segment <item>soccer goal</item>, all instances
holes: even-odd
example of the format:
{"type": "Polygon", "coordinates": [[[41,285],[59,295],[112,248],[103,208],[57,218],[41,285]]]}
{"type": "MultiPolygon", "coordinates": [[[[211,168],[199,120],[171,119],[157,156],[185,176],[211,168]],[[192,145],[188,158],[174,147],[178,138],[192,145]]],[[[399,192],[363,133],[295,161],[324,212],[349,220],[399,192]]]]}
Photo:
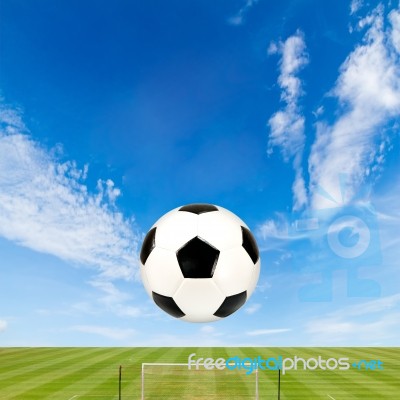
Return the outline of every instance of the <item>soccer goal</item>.
{"type": "Polygon", "coordinates": [[[204,368],[204,364],[199,364],[200,368],[197,369],[193,367],[189,368],[187,363],[143,363],[141,373],[141,400],[155,400],[160,399],[167,400],[171,399],[188,400],[204,400],[209,399],[228,400],[259,400],[258,375],[258,369],[254,369],[251,374],[246,374],[246,371],[241,370],[219,369],[208,369],[204,368]]]}

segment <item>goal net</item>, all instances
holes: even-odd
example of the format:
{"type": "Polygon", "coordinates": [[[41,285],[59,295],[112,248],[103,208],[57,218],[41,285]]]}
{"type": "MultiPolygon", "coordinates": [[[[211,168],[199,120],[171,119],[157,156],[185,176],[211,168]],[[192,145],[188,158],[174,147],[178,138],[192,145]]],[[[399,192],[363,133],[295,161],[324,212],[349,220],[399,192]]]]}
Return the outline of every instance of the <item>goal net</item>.
{"type": "Polygon", "coordinates": [[[142,381],[141,400],[167,400],[171,399],[188,400],[216,399],[221,400],[239,400],[254,399],[258,400],[258,370],[255,369],[251,374],[247,374],[242,370],[219,369],[215,368],[210,370],[205,368],[201,363],[199,370],[192,366],[190,370],[187,363],[142,363],[142,381]]]}

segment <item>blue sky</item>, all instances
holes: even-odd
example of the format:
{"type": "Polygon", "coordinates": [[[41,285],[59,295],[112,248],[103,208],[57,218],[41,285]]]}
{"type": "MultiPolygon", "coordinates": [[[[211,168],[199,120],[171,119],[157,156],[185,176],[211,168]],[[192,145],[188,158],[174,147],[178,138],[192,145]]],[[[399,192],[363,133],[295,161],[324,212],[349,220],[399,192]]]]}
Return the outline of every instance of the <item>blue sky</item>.
{"type": "Polygon", "coordinates": [[[0,346],[237,345],[400,345],[399,195],[400,51],[400,7],[397,1],[293,1],[270,2],[263,0],[213,1],[129,1],[103,2],[2,0],[0,31],[0,346]],[[171,318],[157,309],[144,291],[138,273],[138,253],[143,235],[164,212],[190,202],[211,202],[230,209],[244,219],[256,235],[261,250],[262,270],[257,290],[243,308],[228,319],[212,324],[188,324],[171,318]]]}

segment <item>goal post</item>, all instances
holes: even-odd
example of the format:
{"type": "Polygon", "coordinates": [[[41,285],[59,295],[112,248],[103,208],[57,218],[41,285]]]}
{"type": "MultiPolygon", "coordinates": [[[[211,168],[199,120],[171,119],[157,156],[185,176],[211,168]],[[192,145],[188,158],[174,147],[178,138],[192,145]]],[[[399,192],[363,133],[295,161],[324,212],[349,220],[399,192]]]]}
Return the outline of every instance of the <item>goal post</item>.
{"type": "Polygon", "coordinates": [[[254,368],[249,374],[244,370],[225,368],[211,368],[212,364],[203,364],[199,363],[194,366],[187,363],[142,363],[141,370],[141,400],[155,400],[160,399],[167,400],[171,399],[190,400],[210,399],[217,400],[259,400],[259,375],[258,368],[254,368]]]}

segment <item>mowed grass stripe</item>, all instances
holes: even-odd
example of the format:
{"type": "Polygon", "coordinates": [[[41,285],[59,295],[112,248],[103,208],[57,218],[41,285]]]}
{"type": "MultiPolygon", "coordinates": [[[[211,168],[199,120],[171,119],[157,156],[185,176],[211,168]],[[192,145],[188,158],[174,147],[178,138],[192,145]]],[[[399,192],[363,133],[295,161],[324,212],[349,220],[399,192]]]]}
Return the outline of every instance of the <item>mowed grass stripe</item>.
{"type": "MultiPolygon", "coordinates": [[[[5,392],[9,396],[17,396],[17,398],[23,398],[27,397],[30,390],[50,381],[55,374],[65,374],[70,368],[74,368],[75,365],[81,365],[93,359],[93,355],[102,351],[102,349],[75,349],[75,357],[68,356],[63,359],[58,358],[56,363],[48,361],[47,365],[40,364],[40,368],[36,369],[35,373],[31,373],[25,375],[25,379],[19,375],[9,381],[12,385],[7,385],[7,389],[2,388],[3,396],[5,392]],[[23,393],[25,397],[19,394],[23,393]]],[[[46,349],[49,353],[49,360],[54,358],[53,354],[55,349],[46,349]]],[[[44,393],[38,392],[42,394],[40,395],[44,396],[44,393]]]]}
{"type": "Polygon", "coordinates": [[[36,366],[42,362],[47,363],[52,359],[54,360],[57,355],[65,357],[69,354],[76,355],[76,348],[19,348],[5,355],[4,349],[0,349],[0,357],[1,361],[0,368],[0,374],[7,373],[15,369],[21,369],[22,366],[28,369],[33,365],[36,366]],[[30,363],[27,365],[27,360],[30,363]]]}
{"type": "Polygon", "coordinates": [[[124,396],[129,395],[133,393],[141,393],[141,367],[142,363],[147,362],[160,362],[166,355],[171,353],[171,348],[140,348],[140,357],[136,356],[131,357],[127,360],[126,364],[123,364],[122,377],[122,392],[124,396]]]}
{"type": "MultiPolygon", "coordinates": [[[[358,378],[363,372],[351,369],[346,371],[309,371],[304,374],[304,378],[298,375],[302,371],[287,372],[288,377],[295,374],[304,381],[316,387],[319,386],[321,395],[325,393],[324,389],[342,393],[345,389],[348,398],[355,398],[359,399],[370,398],[388,398],[392,399],[400,390],[398,383],[397,374],[389,377],[390,385],[382,373],[379,377],[383,378],[380,381],[376,371],[368,371],[379,381],[371,391],[368,387],[374,384],[373,380],[362,378],[363,382],[360,383],[358,378]],[[389,388],[394,386],[397,388],[392,393],[389,388]],[[358,386],[358,390],[353,390],[354,386],[358,386]]],[[[360,359],[367,358],[366,353],[368,349],[332,348],[285,348],[281,349],[273,349],[276,357],[279,354],[291,357],[297,356],[305,358],[316,358],[320,354],[325,355],[325,359],[332,357],[338,358],[341,357],[350,357],[350,361],[354,361],[351,356],[359,357],[360,359]]],[[[286,384],[293,386],[293,382],[288,381],[286,384]]],[[[397,355],[399,353],[399,349],[397,349],[397,355]]],[[[392,354],[396,354],[395,350],[392,354]]]]}
{"type": "MultiPolygon", "coordinates": [[[[303,370],[302,363],[299,363],[299,369],[296,371],[289,371],[285,374],[290,378],[295,377],[302,380],[306,386],[312,387],[314,391],[321,396],[327,393],[337,392],[338,388],[346,394],[346,398],[353,398],[353,396],[358,396],[363,390],[362,384],[354,380],[354,374],[352,370],[323,370],[317,369],[313,371],[303,370]]],[[[326,360],[332,357],[337,359],[343,355],[334,352],[330,349],[326,350],[319,348],[311,351],[310,353],[310,349],[297,351],[298,356],[306,360],[312,358],[316,358],[320,355],[326,360]]],[[[379,394],[378,389],[371,389],[376,399],[379,394]]]]}
{"type": "Polygon", "coordinates": [[[61,398],[66,394],[82,396],[97,396],[101,395],[114,396],[118,395],[118,386],[119,366],[129,362],[133,354],[137,357],[144,353],[148,353],[146,349],[113,348],[109,354],[109,358],[101,360],[101,362],[91,365],[87,371],[93,373],[85,373],[85,371],[80,370],[76,372],[76,376],[72,375],[65,375],[53,383],[56,389],[50,397],[52,399],[58,396],[61,398]]]}
{"type": "Polygon", "coordinates": [[[37,363],[35,359],[36,358],[30,359],[30,349],[26,349],[25,351],[21,350],[21,354],[24,354],[25,364],[23,364],[17,369],[3,370],[0,376],[0,388],[8,387],[8,382],[14,382],[22,381],[26,382],[30,375],[34,379],[40,374],[45,373],[52,369],[61,368],[67,363],[86,360],[91,358],[95,354],[100,353],[102,350],[98,348],[80,348],[78,352],[77,349],[67,349],[64,354],[55,348],[49,348],[45,350],[49,356],[40,359],[37,363]]]}
{"type": "Polygon", "coordinates": [[[27,386],[31,383],[35,385],[39,377],[41,377],[54,369],[62,368],[67,364],[74,362],[80,362],[91,358],[94,353],[99,353],[100,349],[83,348],[78,351],[76,349],[72,354],[69,350],[67,355],[62,357],[60,355],[59,349],[46,348],[48,355],[46,360],[43,359],[37,364],[31,362],[29,356],[31,349],[21,350],[21,354],[28,355],[25,360],[25,365],[17,370],[13,370],[0,374],[0,387],[1,393],[8,393],[7,387],[16,386],[20,386],[22,385],[27,386]],[[52,354],[55,349],[55,355],[52,354]]]}
{"type": "MultiPolygon", "coordinates": [[[[117,395],[118,391],[118,383],[119,365],[126,365],[132,362],[132,356],[139,361],[135,364],[139,367],[135,371],[137,376],[132,376],[132,378],[141,379],[141,360],[145,358],[149,353],[148,349],[143,348],[138,351],[132,348],[130,349],[125,348],[120,350],[123,351],[116,357],[111,357],[116,360],[110,359],[106,362],[110,365],[110,369],[105,368],[97,373],[82,379],[76,387],[73,387],[74,391],[80,393],[84,396],[99,396],[105,393],[109,396],[117,395]]],[[[140,392],[136,390],[128,392],[127,387],[125,385],[124,396],[128,393],[131,395],[133,393],[138,396],[140,392]]],[[[150,352],[159,356],[160,356],[160,351],[153,351],[150,352]]],[[[165,349],[161,354],[167,353],[171,349],[165,349]]]]}
{"type": "MultiPolygon", "coordinates": [[[[224,400],[226,397],[225,398],[226,392],[226,387],[227,383],[223,382],[219,382],[219,384],[215,385],[214,386],[215,393],[215,397],[220,400],[224,400]]],[[[213,348],[211,352],[211,356],[216,360],[216,359],[221,358],[227,359],[230,357],[227,352],[225,348],[221,348],[220,347],[216,348],[213,348]]],[[[219,374],[224,374],[224,371],[219,371],[215,374],[221,373],[219,374]]]]}
{"type": "MultiPolygon", "coordinates": [[[[130,400],[140,399],[141,379],[141,362],[179,362],[186,363],[189,354],[196,353],[196,357],[227,357],[234,356],[254,358],[260,354],[264,358],[281,356],[311,358],[316,358],[319,354],[325,358],[349,357],[351,362],[361,359],[381,359],[385,366],[384,371],[359,371],[353,368],[349,371],[293,371],[282,377],[282,391],[281,400],[329,399],[328,394],[336,400],[371,399],[396,399],[400,390],[398,377],[400,372],[400,349],[362,348],[143,348],[87,349],[56,348],[52,349],[12,349],[5,352],[7,363],[2,363],[3,371],[7,372],[8,361],[14,365],[13,374],[20,369],[31,372],[26,380],[22,379],[23,374],[18,374],[16,380],[0,381],[0,400],[67,400],[76,395],[82,395],[73,400],[112,400],[116,398],[118,386],[118,365],[123,364],[123,397],[130,400]],[[59,367],[58,376],[49,374],[51,370],[43,368],[47,364],[57,365],[64,354],[64,362],[59,367]],[[11,385],[14,392],[6,394],[1,383],[11,385]],[[40,369],[29,363],[39,363],[40,369]],[[11,353],[15,359],[10,359],[11,353]]],[[[190,381],[196,378],[188,373],[178,379],[171,379],[162,399],[204,399],[204,397],[187,397],[190,393],[190,381]]],[[[215,375],[215,383],[208,384],[208,388],[220,394],[219,398],[224,399],[224,391],[228,393],[228,398],[235,398],[241,387],[248,385],[244,371],[235,372],[233,385],[230,376],[228,388],[221,390],[222,385],[218,384],[219,375],[217,371],[204,371],[215,375]]],[[[271,382],[263,391],[260,379],[260,398],[276,398],[276,393],[277,375],[275,371],[260,371],[260,377],[265,377],[265,382],[271,382]]],[[[253,379],[248,393],[254,395],[253,379]]],[[[155,396],[160,392],[155,390],[155,396]]]]}
{"type": "MultiPolygon", "coordinates": [[[[324,382],[324,377],[320,376],[316,371],[290,370],[285,373],[286,374],[281,373],[281,399],[299,399],[310,398],[314,399],[323,398],[327,398],[327,389],[324,385],[320,385],[324,382]]],[[[312,353],[307,352],[306,349],[300,348],[285,348],[281,349],[273,349],[274,351],[278,351],[283,358],[290,357],[288,358],[301,357],[305,359],[318,357],[318,351],[312,349],[312,353]]]]}
{"type": "MultiPolygon", "coordinates": [[[[399,363],[400,355],[394,358],[393,353],[390,358],[380,352],[379,349],[372,349],[367,348],[363,349],[349,349],[344,356],[351,358],[349,363],[358,362],[361,360],[371,361],[380,359],[383,363],[383,370],[366,370],[365,365],[358,369],[351,366],[350,370],[345,372],[348,376],[350,373],[355,380],[357,376],[364,386],[369,385],[375,385],[380,392],[384,386],[386,391],[395,390],[400,391],[399,381],[400,367],[399,363]]],[[[320,351],[323,353],[324,349],[320,351]]]]}
{"type": "MultiPolygon", "coordinates": [[[[13,385],[6,388],[2,389],[2,393],[8,395],[10,399],[17,398],[26,398],[30,395],[41,394],[43,398],[49,392],[50,394],[57,390],[56,384],[60,384],[64,381],[68,381],[68,379],[76,379],[81,374],[89,374],[93,373],[93,365],[97,364],[97,368],[102,363],[104,363],[104,368],[109,368],[109,360],[115,356],[116,349],[110,349],[94,348],[89,351],[86,349],[76,349],[79,356],[73,357],[67,357],[57,363],[52,363],[47,366],[43,366],[37,370],[37,374],[26,380],[13,380],[13,385]],[[90,353],[90,359],[88,356],[90,353]]],[[[119,354],[122,350],[117,350],[119,354]]]]}
{"type": "MultiPolygon", "coordinates": [[[[226,372],[223,370],[217,370],[213,371],[215,378],[215,382],[213,388],[215,394],[215,398],[222,400],[226,400],[230,398],[235,398],[235,393],[232,394],[232,389],[234,389],[231,380],[226,378],[226,372]]],[[[213,348],[211,351],[211,356],[216,360],[220,358],[228,359],[230,356],[225,348],[213,348]]]]}
{"type": "MultiPolygon", "coordinates": [[[[244,391],[243,392],[243,393],[246,397],[244,398],[254,398],[255,394],[255,373],[247,374],[246,375],[247,370],[238,370],[236,373],[238,378],[241,380],[242,384],[242,388],[240,392],[244,391]]],[[[243,348],[236,348],[236,355],[241,358],[245,358],[249,357],[249,352],[250,349],[246,349],[249,350],[247,351],[243,348]]]]}
{"type": "MultiPolygon", "coordinates": [[[[170,399],[179,397],[181,399],[185,399],[185,391],[189,385],[188,380],[189,379],[188,370],[183,366],[176,367],[172,366],[145,366],[145,399],[170,399]]],[[[187,349],[183,348],[171,348],[157,359],[150,359],[144,360],[144,362],[165,363],[182,363],[187,361],[187,349]]],[[[141,391],[141,384],[138,385],[141,391]]]]}
{"type": "MultiPolygon", "coordinates": [[[[178,376],[172,378],[172,383],[168,392],[164,392],[164,396],[154,397],[161,399],[174,399],[177,397],[183,400],[190,399],[196,399],[200,390],[201,393],[202,385],[198,383],[198,378],[195,371],[194,376],[187,366],[180,366],[178,369],[178,376]]],[[[184,348],[180,349],[175,349],[175,354],[170,353],[170,359],[175,363],[187,363],[189,354],[200,352],[198,348],[184,348]]],[[[150,396],[144,399],[154,399],[150,396]]]]}
{"type": "MultiPolygon", "coordinates": [[[[74,374],[64,375],[51,384],[60,389],[59,393],[64,395],[68,392],[72,394],[79,394],[80,397],[91,396],[107,396],[108,399],[118,394],[118,384],[119,366],[123,361],[129,359],[135,349],[121,348],[123,349],[112,349],[112,354],[107,358],[88,366],[83,370],[79,370],[74,374]]],[[[54,399],[54,394],[48,398],[54,399]]],[[[41,388],[36,389],[41,390],[41,388]]]]}
{"type": "MultiPolygon", "coordinates": [[[[221,376],[226,380],[226,384],[222,386],[219,391],[221,393],[219,399],[254,399],[256,391],[256,373],[246,374],[246,371],[241,370],[229,371],[220,371],[216,370],[215,374],[221,376]]],[[[221,348],[214,351],[214,358],[219,358],[221,353],[223,358],[228,359],[236,355],[240,357],[245,357],[245,354],[238,349],[228,353],[225,349],[221,348]]]]}
{"type": "MultiPolygon", "coordinates": [[[[400,371],[400,365],[399,361],[400,357],[400,349],[392,349],[390,354],[385,352],[381,352],[380,349],[370,348],[364,349],[349,349],[346,355],[349,356],[352,362],[357,361],[364,360],[368,361],[380,359],[383,363],[383,370],[385,374],[398,375],[400,371]]],[[[361,367],[365,370],[365,364],[361,367]]]]}
{"type": "MultiPolygon", "coordinates": [[[[260,396],[264,396],[267,398],[277,398],[278,388],[278,370],[271,370],[267,369],[263,370],[260,368],[258,372],[259,390],[260,396]]],[[[245,354],[249,357],[253,359],[257,358],[259,356],[264,359],[266,359],[269,357],[277,357],[279,354],[271,354],[270,349],[262,348],[251,348],[241,347],[240,351],[245,354]]]]}
{"type": "MultiPolygon", "coordinates": [[[[290,399],[304,399],[308,398],[313,399],[321,398],[320,394],[315,386],[307,384],[303,378],[296,371],[291,375],[287,372],[284,376],[281,372],[281,400],[290,399]]],[[[279,356],[292,358],[296,355],[299,355],[299,348],[257,348],[251,353],[254,358],[259,355],[266,359],[271,357],[278,358],[279,356]]],[[[275,377],[276,383],[276,393],[273,395],[276,396],[278,385],[278,371],[260,371],[261,374],[265,373],[269,374],[272,372],[275,377]]]]}
{"type": "Polygon", "coordinates": [[[367,361],[380,359],[383,363],[383,370],[366,370],[364,365],[360,370],[352,367],[349,372],[352,374],[353,378],[369,391],[373,390],[378,393],[378,397],[383,395],[386,396],[396,396],[400,391],[400,379],[399,381],[400,370],[399,359],[400,361],[399,350],[397,352],[397,358],[393,356],[396,352],[392,350],[391,358],[381,352],[380,349],[372,348],[368,349],[353,350],[348,353],[351,357],[351,361],[367,360],[367,361]]]}

